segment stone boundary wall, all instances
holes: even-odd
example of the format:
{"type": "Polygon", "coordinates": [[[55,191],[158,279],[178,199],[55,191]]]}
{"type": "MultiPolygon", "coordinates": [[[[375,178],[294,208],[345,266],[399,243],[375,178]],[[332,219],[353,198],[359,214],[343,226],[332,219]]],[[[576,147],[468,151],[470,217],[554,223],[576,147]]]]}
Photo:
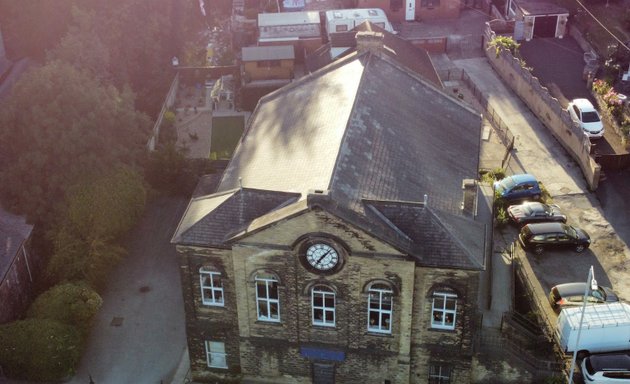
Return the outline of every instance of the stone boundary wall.
{"type": "Polygon", "coordinates": [[[177,91],[179,83],[179,73],[177,73],[174,78],[172,82],[169,90],[166,97],[161,110],[155,123],[153,127],[151,135],[147,143],[147,147],[150,151],[154,151],[158,141],[160,128],[163,118],[165,112],[172,107],[175,101],[177,91]]]}
{"type": "MultiPolygon", "coordinates": [[[[572,122],[568,114],[562,107],[556,98],[551,95],[546,87],[542,86],[538,78],[534,77],[530,72],[521,67],[521,62],[509,52],[504,50],[497,57],[493,49],[485,49],[486,56],[494,69],[508,86],[513,90],[569,153],[581,168],[590,190],[596,190],[599,182],[601,167],[590,154],[591,146],[590,141],[577,125],[572,122]]],[[[487,23],[483,34],[485,47],[497,35],[491,30],[490,25],[487,23]]]]}

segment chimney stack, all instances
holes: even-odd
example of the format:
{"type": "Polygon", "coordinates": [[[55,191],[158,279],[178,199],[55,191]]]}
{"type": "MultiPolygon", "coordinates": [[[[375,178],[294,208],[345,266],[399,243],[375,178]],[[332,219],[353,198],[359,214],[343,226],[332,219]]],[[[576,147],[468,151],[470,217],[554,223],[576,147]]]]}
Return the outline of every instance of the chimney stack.
{"type": "Polygon", "coordinates": [[[384,34],[380,32],[368,31],[360,31],[356,33],[357,51],[361,53],[368,51],[374,54],[379,54],[383,48],[383,44],[384,34]]]}

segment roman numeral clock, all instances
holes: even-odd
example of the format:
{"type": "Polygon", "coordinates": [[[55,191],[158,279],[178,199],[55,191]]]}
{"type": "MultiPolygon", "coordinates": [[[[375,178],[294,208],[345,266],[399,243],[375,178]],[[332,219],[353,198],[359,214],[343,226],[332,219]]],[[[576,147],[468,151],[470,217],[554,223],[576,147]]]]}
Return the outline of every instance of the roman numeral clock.
{"type": "Polygon", "coordinates": [[[303,265],[312,272],[318,274],[329,274],[339,271],[344,261],[344,255],[343,248],[331,240],[326,238],[311,238],[304,243],[300,249],[300,258],[303,265]]]}

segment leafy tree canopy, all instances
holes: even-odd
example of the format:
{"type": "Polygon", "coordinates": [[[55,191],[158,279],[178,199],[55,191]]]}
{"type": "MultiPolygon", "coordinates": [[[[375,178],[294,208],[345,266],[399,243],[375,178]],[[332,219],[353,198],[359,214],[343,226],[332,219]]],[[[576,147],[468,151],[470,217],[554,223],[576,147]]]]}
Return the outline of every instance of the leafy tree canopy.
{"type": "Polygon", "coordinates": [[[87,73],[66,63],[55,61],[26,74],[14,86],[13,93],[6,106],[0,112],[0,153],[4,154],[6,163],[11,165],[0,170],[3,182],[0,187],[0,195],[8,206],[27,214],[33,219],[49,218],[52,203],[62,200],[67,186],[73,184],[83,175],[96,173],[119,163],[133,164],[144,150],[144,145],[150,125],[147,116],[134,110],[134,97],[128,89],[120,92],[112,86],[105,86],[87,73]]]}
{"type": "Polygon", "coordinates": [[[69,189],[67,201],[61,221],[50,234],[55,250],[48,266],[48,271],[53,280],[86,280],[94,286],[100,286],[111,269],[126,253],[115,241],[129,230],[141,216],[144,210],[146,199],[146,192],[141,175],[129,168],[123,167],[111,171],[100,177],[87,178],[69,189]]]}
{"type": "Polygon", "coordinates": [[[75,327],[48,319],[27,319],[6,324],[0,325],[0,364],[3,368],[4,375],[18,379],[39,380],[60,380],[68,377],[74,373],[79,360],[82,347],[82,338],[75,327]]]}
{"type": "Polygon", "coordinates": [[[27,316],[29,318],[46,319],[55,320],[62,323],[72,325],[84,332],[88,330],[93,317],[98,311],[102,304],[102,298],[92,289],[87,284],[81,283],[63,283],[55,286],[38,296],[29,308],[27,316]]]}

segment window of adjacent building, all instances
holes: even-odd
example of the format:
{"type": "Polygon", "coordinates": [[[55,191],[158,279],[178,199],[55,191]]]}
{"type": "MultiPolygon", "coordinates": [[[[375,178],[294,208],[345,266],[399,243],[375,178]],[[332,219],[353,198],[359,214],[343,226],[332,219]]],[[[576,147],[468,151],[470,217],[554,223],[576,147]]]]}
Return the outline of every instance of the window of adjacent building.
{"type": "Polygon", "coordinates": [[[202,267],[200,270],[200,282],[202,302],[204,305],[215,306],[224,306],[224,299],[222,279],[220,273],[209,270],[202,267]]]}
{"type": "Polygon", "coordinates": [[[431,365],[429,368],[429,375],[428,384],[449,384],[450,382],[451,371],[449,367],[444,366],[440,365],[431,365]]]}
{"type": "Polygon", "coordinates": [[[390,9],[394,11],[401,9],[403,5],[403,1],[401,0],[390,0],[390,9]]]}
{"type": "Polygon", "coordinates": [[[451,330],[455,328],[456,313],[457,305],[457,295],[453,293],[441,292],[433,292],[431,328],[446,329],[451,330]]]}
{"type": "Polygon", "coordinates": [[[427,8],[438,7],[440,4],[440,0],[421,0],[421,7],[429,7],[427,8]]]}
{"type": "Polygon", "coordinates": [[[393,292],[391,288],[384,284],[376,283],[371,286],[368,291],[368,331],[386,333],[391,333],[392,312],[393,300],[393,292]]]}
{"type": "Polygon", "coordinates": [[[225,349],[225,345],[223,342],[211,341],[205,341],[205,347],[206,351],[207,363],[208,367],[215,368],[227,368],[227,365],[225,349]]]}
{"type": "Polygon", "coordinates": [[[313,325],[326,326],[335,326],[335,292],[329,287],[321,285],[318,285],[312,288],[312,321],[313,325]]]}
{"type": "Polygon", "coordinates": [[[338,32],[344,32],[348,31],[348,26],[344,24],[342,25],[336,25],[335,27],[335,31],[338,32]]]}
{"type": "Polygon", "coordinates": [[[256,287],[256,293],[257,315],[258,320],[265,321],[280,322],[279,309],[279,299],[278,280],[272,275],[257,275],[255,279],[256,287]]]}

